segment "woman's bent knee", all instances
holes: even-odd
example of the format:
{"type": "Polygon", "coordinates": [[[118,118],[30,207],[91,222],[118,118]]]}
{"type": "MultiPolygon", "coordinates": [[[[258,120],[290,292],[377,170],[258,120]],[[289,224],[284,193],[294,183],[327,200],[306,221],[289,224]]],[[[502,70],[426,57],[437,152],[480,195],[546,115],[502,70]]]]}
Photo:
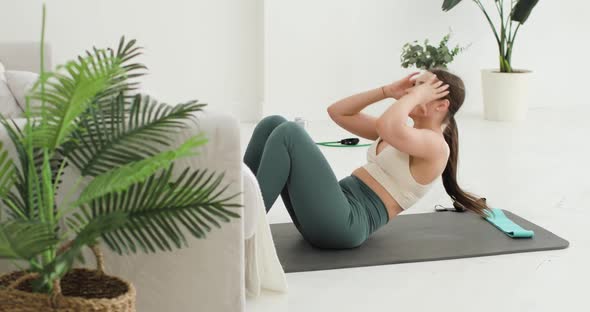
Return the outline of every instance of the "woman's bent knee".
{"type": "Polygon", "coordinates": [[[254,130],[255,133],[271,133],[276,128],[287,121],[284,117],[277,115],[272,115],[264,118],[257,124],[254,130]]]}
{"type": "Polygon", "coordinates": [[[260,124],[265,123],[265,124],[267,123],[277,125],[283,123],[287,121],[287,119],[282,116],[278,115],[270,115],[268,116],[263,118],[260,122],[260,124]]]}
{"type": "Polygon", "coordinates": [[[269,140],[274,141],[281,141],[289,146],[293,146],[295,144],[302,144],[303,142],[313,144],[313,140],[310,139],[306,131],[299,125],[291,121],[287,121],[276,127],[273,131],[269,137],[269,140]]]}
{"type": "Polygon", "coordinates": [[[287,134],[292,134],[296,133],[301,134],[306,134],[306,132],[301,126],[296,123],[292,121],[288,121],[283,123],[275,129],[278,133],[287,134]]]}

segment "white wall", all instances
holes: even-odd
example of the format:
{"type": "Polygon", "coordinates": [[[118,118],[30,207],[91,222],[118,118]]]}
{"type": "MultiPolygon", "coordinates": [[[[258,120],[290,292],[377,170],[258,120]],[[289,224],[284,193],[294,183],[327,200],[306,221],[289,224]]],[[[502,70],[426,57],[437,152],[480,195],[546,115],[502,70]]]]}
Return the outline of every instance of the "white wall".
{"type": "MultiPolygon", "coordinates": [[[[327,119],[325,108],[339,98],[392,81],[407,72],[399,67],[400,48],[405,42],[428,37],[438,41],[451,26],[455,32],[454,42],[473,45],[450,67],[466,80],[469,94],[464,111],[478,112],[482,110],[479,69],[497,67],[497,49],[490,29],[473,3],[467,0],[450,13],[440,12],[441,0],[301,0],[297,1],[283,0],[48,0],[48,21],[47,38],[53,46],[54,64],[67,60],[93,45],[102,46],[114,45],[122,34],[136,39],[147,49],[143,60],[150,68],[150,75],[144,78],[144,87],[159,98],[172,103],[196,98],[209,104],[211,109],[230,112],[244,121],[256,120],[263,115],[278,113],[290,117],[303,116],[309,119],[327,119]]],[[[588,61],[590,20],[585,17],[590,8],[588,1],[544,1],[540,2],[528,23],[521,30],[514,55],[514,66],[532,69],[536,72],[532,106],[536,107],[551,105],[588,105],[587,96],[582,94],[590,67],[588,61]]],[[[38,40],[42,0],[0,0],[0,41],[25,41],[38,40]]],[[[375,115],[386,109],[387,102],[368,108],[375,115]]]]}
{"type": "MultiPolygon", "coordinates": [[[[53,46],[54,65],[68,60],[94,45],[99,47],[114,46],[122,34],[137,39],[146,50],[142,60],[150,69],[150,75],[144,78],[143,87],[162,100],[173,103],[197,98],[210,105],[210,109],[228,111],[243,120],[255,120],[260,114],[262,91],[262,0],[168,0],[164,1],[142,0],[47,0],[47,39],[53,46]]],[[[41,0],[0,0],[0,41],[24,41],[39,40],[40,32],[41,0]]]]}
{"type": "MultiPolygon", "coordinates": [[[[289,117],[303,116],[309,119],[328,119],[325,108],[334,101],[359,91],[380,86],[400,77],[409,71],[401,68],[399,58],[402,45],[411,40],[427,38],[438,40],[452,27],[454,34],[453,43],[472,44],[471,48],[457,59],[450,69],[461,75],[467,83],[468,97],[463,112],[478,113],[482,112],[480,68],[497,68],[497,48],[491,31],[482,14],[471,1],[465,1],[448,14],[441,11],[442,0],[298,0],[267,0],[265,10],[265,84],[266,88],[264,114],[280,113],[289,117]]],[[[584,94],[590,67],[587,61],[590,45],[587,33],[590,29],[590,22],[586,15],[590,8],[589,1],[540,1],[528,22],[521,28],[513,58],[514,67],[531,69],[536,72],[532,100],[532,107],[548,106],[589,105],[588,96],[584,94]]],[[[379,114],[387,108],[387,102],[369,108],[369,112],[379,114]]]]}

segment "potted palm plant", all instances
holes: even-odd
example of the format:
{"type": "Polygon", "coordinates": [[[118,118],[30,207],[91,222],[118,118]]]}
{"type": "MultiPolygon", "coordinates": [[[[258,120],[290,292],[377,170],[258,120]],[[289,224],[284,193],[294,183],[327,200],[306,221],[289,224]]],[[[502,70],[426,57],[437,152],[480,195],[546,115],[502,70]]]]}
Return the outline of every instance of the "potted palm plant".
{"type": "Polygon", "coordinates": [[[221,186],[223,174],[192,168],[173,170],[175,160],[195,154],[195,149],[207,142],[203,134],[191,137],[178,147],[171,147],[174,135],[190,122],[197,122],[194,115],[205,106],[195,101],[172,106],[157,102],[144,95],[133,94],[137,84],[134,79],[145,73],[145,66],[133,61],[142,52],[133,40],[127,41],[123,38],[116,49],[94,49],[51,72],[44,72],[42,64],[39,81],[27,97],[24,126],[1,117],[0,122],[9,135],[10,142],[0,142],[0,258],[27,263],[21,270],[0,277],[0,305],[4,311],[134,311],[135,291],[130,283],[104,273],[99,243],[120,254],[143,252],[169,251],[186,245],[186,234],[202,239],[211,229],[240,216],[232,208],[240,206],[231,202],[234,196],[222,195],[227,188],[221,186]],[[85,246],[95,251],[97,270],[73,268],[74,262],[79,259],[85,246]],[[69,177],[67,172],[78,178],[71,188],[63,189],[63,181],[69,177]],[[8,152],[8,145],[13,145],[17,158],[11,159],[8,152]]]}
{"type": "MultiPolygon", "coordinates": [[[[482,69],[482,82],[485,118],[489,120],[504,121],[520,121],[525,119],[529,100],[529,82],[532,71],[513,68],[512,57],[515,43],[519,29],[528,19],[538,0],[512,0],[508,1],[500,0],[489,1],[494,4],[499,17],[498,26],[494,23],[488,9],[481,0],[472,0],[483,13],[494,34],[499,50],[499,69],[482,69]]],[[[443,11],[449,11],[462,1],[460,0],[444,0],[442,7],[443,11]]]]}

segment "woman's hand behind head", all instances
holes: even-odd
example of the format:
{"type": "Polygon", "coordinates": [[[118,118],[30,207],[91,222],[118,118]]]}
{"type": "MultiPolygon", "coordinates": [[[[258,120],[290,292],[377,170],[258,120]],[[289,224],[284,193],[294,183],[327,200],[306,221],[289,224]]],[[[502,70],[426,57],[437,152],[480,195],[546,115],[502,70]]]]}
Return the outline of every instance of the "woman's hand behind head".
{"type": "Polygon", "coordinates": [[[391,98],[399,99],[405,95],[406,95],[408,89],[414,86],[416,77],[422,73],[419,72],[415,72],[391,84],[384,86],[383,90],[386,97],[391,98]]]}
{"type": "Polygon", "coordinates": [[[422,104],[426,104],[443,98],[449,94],[448,87],[449,89],[449,85],[444,83],[437,78],[437,76],[429,72],[425,72],[416,79],[416,85],[406,90],[408,95],[416,97],[417,101],[422,104]]]}

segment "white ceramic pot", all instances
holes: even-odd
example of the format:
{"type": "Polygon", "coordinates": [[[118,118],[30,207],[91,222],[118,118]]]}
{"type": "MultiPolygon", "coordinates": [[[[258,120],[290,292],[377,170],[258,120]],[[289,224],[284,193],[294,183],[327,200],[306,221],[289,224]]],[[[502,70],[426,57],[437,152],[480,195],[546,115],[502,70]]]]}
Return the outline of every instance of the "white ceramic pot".
{"type": "Polygon", "coordinates": [[[530,93],[530,79],[533,72],[526,70],[519,70],[512,73],[502,73],[497,70],[484,69],[482,72],[482,89],[484,105],[484,116],[486,120],[499,121],[521,121],[525,120],[529,104],[530,93]]]}

